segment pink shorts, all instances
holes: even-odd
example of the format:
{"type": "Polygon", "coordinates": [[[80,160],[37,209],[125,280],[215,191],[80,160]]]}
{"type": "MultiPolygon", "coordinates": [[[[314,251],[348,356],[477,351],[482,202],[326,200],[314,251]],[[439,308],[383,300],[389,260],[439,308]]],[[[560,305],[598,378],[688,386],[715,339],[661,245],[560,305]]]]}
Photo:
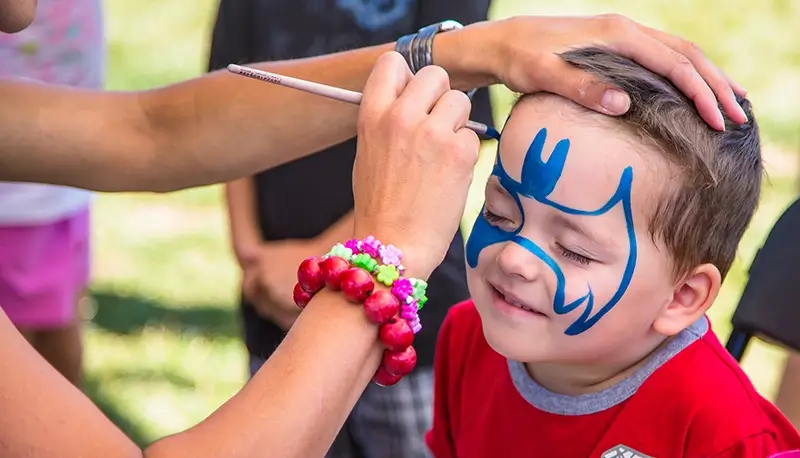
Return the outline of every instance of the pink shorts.
{"type": "Polygon", "coordinates": [[[13,323],[20,328],[33,330],[62,327],[72,322],[77,312],[76,304],[80,293],[88,286],[90,270],[90,252],[89,209],[87,208],[70,217],[49,224],[25,226],[0,226],[0,305],[13,323]]]}

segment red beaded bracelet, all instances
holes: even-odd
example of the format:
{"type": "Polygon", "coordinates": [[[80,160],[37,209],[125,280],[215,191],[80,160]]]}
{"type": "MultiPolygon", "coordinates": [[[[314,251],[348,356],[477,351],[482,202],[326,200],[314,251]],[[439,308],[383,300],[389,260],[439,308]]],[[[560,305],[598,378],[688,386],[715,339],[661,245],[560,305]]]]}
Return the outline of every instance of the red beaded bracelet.
{"type": "Polygon", "coordinates": [[[404,270],[401,264],[402,254],[397,248],[390,245],[385,247],[373,237],[369,236],[363,240],[351,240],[344,244],[337,244],[326,256],[306,258],[298,268],[298,282],[294,288],[293,295],[295,302],[300,308],[304,308],[318,291],[325,287],[341,291],[348,301],[363,305],[367,318],[379,326],[378,335],[385,348],[381,364],[372,379],[377,385],[390,386],[396,384],[415,368],[417,357],[413,345],[414,335],[421,328],[417,312],[427,300],[425,293],[427,284],[420,280],[404,278],[400,275],[404,270]],[[382,290],[375,291],[375,284],[370,273],[374,273],[381,283],[392,287],[390,291],[382,290]],[[380,265],[376,258],[382,260],[380,265]]]}

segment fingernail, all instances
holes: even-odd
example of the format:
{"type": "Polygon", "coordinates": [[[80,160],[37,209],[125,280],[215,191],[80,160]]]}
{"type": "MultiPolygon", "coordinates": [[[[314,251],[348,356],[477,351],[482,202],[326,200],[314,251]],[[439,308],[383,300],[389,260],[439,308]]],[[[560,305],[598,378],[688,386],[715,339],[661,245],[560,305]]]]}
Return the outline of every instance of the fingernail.
{"type": "Polygon", "coordinates": [[[741,105],[739,105],[739,109],[745,121],[744,121],[746,124],[749,120],[747,115],[745,111],[741,105]]]}
{"type": "Polygon", "coordinates": [[[601,102],[603,108],[610,113],[615,114],[623,114],[627,112],[630,107],[630,98],[626,92],[616,89],[609,89],[604,92],[601,102]]]}
{"type": "Polygon", "coordinates": [[[744,123],[748,122],[748,118],[746,113],[739,100],[735,92],[731,88],[731,96],[736,103],[737,107],[739,110],[744,120],[743,124],[744,123]]]}
{"type": "Polygon", "coordinates": [[[724,117],[721,112],[721,111],[718,110],[717,114],[718,114],[717,118],[718,120],[719,130],[723,132],[726,130],[724,117]]]}

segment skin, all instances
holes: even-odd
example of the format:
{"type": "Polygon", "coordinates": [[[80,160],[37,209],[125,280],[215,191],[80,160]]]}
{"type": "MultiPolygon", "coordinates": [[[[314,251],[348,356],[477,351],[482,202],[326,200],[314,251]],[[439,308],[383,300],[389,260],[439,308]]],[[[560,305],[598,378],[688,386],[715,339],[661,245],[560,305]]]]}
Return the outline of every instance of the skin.
{"type": "MultiPolygon", "coordinates": [[[[232,237],[235,246],[250,241],[250,258],[238,257],[243,275],[243,291],[248,300],[253,304],[260,315],[271,320],[284,330],[288,330],[301,312],[294,303],[292,291],[297,279],[296,268],[305,258],[328,252],[335,244],[348,239],[353,229],[353,215],[352,210],[317,237],[310,239],[289,239],[277,241],[262,241],[259,234],[251,239],[232,237]]],[[[255,222],[255,209],[252,214],[246,215],[240,219],[230,218],[232,233],[244,224],[255,222]]],[[[229,201],[229,214],[238,207],[229,201]]]]}
{"type": "MultiPolygon", "coordinates": [[[[0,82],[0,180],[40,182],[109,191],[139,190],[166,191],[235,179],[323,149],[358,134],[360,140],[355,166],[353,237],[370,235],[403,248],[408,275],[425,279],[442,259],[462,215],[480,143],[473,132],[463,128],[470,108],[464,93],[449,88],[465,89],[502,82],[518,92],[553,92],[609,116],[623,114],[629,106],[628,96],[615,91],[603,101],[611,87],[574,68],[565,66],[556,53],[589,44],[606,46],[670,78],[695,101],[700,113],[714,128],[722,128],[717,99],[734,120],[745,120],[731,92],[744,90],[727,80],[691,43],[648,29],[616,15],[590,18],[519,18],[479,24],[437,36],[434,42],[435,64],[411,78],[410,71],[391,44],[311,59],[261,64],[262,69],[364,92],[361,108],[219,72],[172,86],[143,92],[117,93],[85,91],[5,80],[0,82]]],[[[323,455],[376,369],[381,351],[374,326],[367,324],[364,314],[341,296],[324,291],[312,300],[273,356],[240,392],[193,429],[160,440],[143,452],[119,431],[90,401],[46,364],[0,312],[0,394],[0,456],[55,456],[154,457],[169,456],[306,457],[323,455]]],[[[36,2],[29,0],[0,0],[0,30],[13,33],[30,23],[36,2]]]]}
{"type": "MultiPolygon", "coordinates": [[[[23,181],[59,184],[104,191],[167,191],[236,179],[299,158],[355,136],[357,107],[219,71],[179,84],[142,92],[117,93],[60,88],[0,79],[0,152],[0,180],[23,181]]],[[[731,91],[744,91],[729,81],[690,43],[637,24],[619,16],[564,18],[523,17],[475,24],[460,30],[438,35],[434,41],[435,63],[448,71],[454,88],[463,89],[503,82],[513,90],[526,93],[545,91],[559,94],[603,114],[622,115],[630,105],[627,95],[562,61],[556,54],[579,45],[602,45],[667,76],[695,102],[701,115],[715,128],[723,128],[716,98],[732,119],[742,121],[746,118],[731,91]]],[[[390,44],[326,56],[257,65],[261,69],[360,91],[377,57],[394,47],[390,44]]],[[[26,0],[0,0],[0,10],[5,17],[15,17],[10,11],[26,0]]]]}
{"type": "MultiPolygon", "coordinates": [[[[163,439],[141,451],[82,394],[58,374],[23,339],[0,312],[0,342],[4,347],[4,357],[0,362],[0,410],[0,456],[46,456],[167,457],[178,456],[297,457],[322,456],[378,366],[382,351],[375,326],[367,321],[363,311],[335,293],[323,290],[314,297],[276,352],[243,389],[201,423],[184,432],[163,439]],[[92,431],[92,441],[86,441],[86,431],[92,431]]],[[[356,222],[350,236],[362,238],[371,233],[387,243],[403,246],[409,276],[426,279],[443,257],[465,203],[479,142],[474,132],[463,128],[471,107],[463,92],[450,90],[447,74],[439,67],[427,67],[412,79],[406,63],[394,52],[381,57],[365,88],[359,123],[360,141],[354,172],[362,185],[354,188],[356,222]],[[420,231],[432,221],[438,222],[427,240],[415,241],[404,234],[420,231]],[[443,166],[449,170],[435,185],[421,186],[436,177],[443,166]],[[447,199],[437,197],[447,189],[452,191],[447,199]],[[380,177],[379,181],[366,180],[367,175],[380,177]],[[413,176],[404,176],[400,170],[413,171],[413,176]],[[396,191],[406,198],[395,199],[396,191]]]]}
{"type": "MultiPolygon", "coordinates": [[[[712,265],[701,265],[684,278],[674,281],[667,249],[653,241],[648,231],[648,216],[660,187],[652,184],[664,182],[663,171],[669,167],[656,151],[644,146],[609,120],[589,113],[561,97],[537,96],[519,102],[503,132],[499,153],[505,169],[512,179],[520,180],[522,163],[533,137],[542,126],[549,130],[542,160],[547,160],[557,141],[568,137],[571,144],[562,175],[549,199],[572,208],[592,210],[602,207],[617,189],[624,168],[633,167],[632,212],[638,250],[633,278],[624,295],[612,310],[587,331],[573,337],[564,332],[584,311],[585,304],[562,316],[553,311],[555,276],[550,268],[522,246],[507,242],[488,246],[481,252],[477,267],[468,271],[469,286],[490,345],[505,357],[524,362],[536,380],[556,393],[579,394],[600,390],[624,377],[660,345],[702,316],[716,297],[720,283],[720,272],[712,265]],[[530,312],[509,305],[505,298],[529,307],[530,312]]],[[[583,296],[591,284],[596,307],[607,302],[618,290],[629,252],[626,223],[621,206],[599,216],[570,216],[530,198],[521,198],[525,222],[520,233],[546,251],[562,269],[566,278],[566,303],[583,296]]],[[[522,221],[517,204],[494,177],[486,187],[486,220],[506,230],[516,230],[522,221]]]]}
{"type": "Polygon", "coordinates": [[[34,21],[37,5],[37,0],[5,0],[0,3],[0,31],[7,33],[16,33],[28,27],[34,21]]]}
{"type": "Polygon", "coordinates": [[[800,354],[794,352],[790,352],[784,371],[783,376],[776,400],[776,406],[783,412],[796,428],[800,429],[800,354]]]}

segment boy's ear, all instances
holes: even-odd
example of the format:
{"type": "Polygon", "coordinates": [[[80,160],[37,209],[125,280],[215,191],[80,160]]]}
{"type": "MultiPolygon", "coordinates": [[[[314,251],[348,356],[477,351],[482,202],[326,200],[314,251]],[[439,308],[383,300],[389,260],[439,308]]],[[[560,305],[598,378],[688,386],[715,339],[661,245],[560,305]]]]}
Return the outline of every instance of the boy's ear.
{"type": "Polygon", "coordinates": [[[718,295],[721,285],[721,275],[718,269],[713,264],[703,264],[697,267],[676,284],[672,298],[656,319],[653,325],[655,331],[666,336],[673,336],[687,328],[705,314],[718,295]]]}

